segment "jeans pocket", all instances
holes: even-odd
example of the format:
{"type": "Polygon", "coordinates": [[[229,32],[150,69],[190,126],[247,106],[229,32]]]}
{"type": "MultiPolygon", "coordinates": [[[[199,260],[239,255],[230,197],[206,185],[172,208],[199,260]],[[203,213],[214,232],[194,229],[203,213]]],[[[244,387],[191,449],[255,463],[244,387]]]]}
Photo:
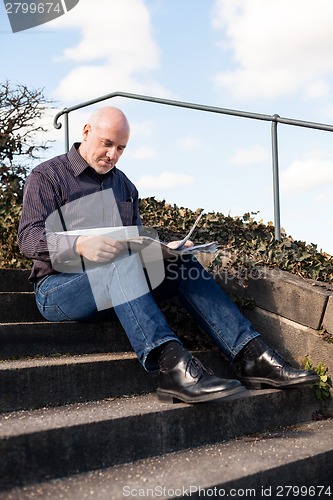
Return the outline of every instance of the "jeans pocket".
{"type": "Polygon", "coordinates": [[[53,322],[69,321],[71,320],[61,309],[58,305],[46,305],[42,302],[38,296],[36,296],[36,304],[39,311],[46,320],[53,322]]]}
{"type": "Polygon", "coordinates": [[[61,291],[59,290],[58,277],[60,275],[50,275],[43,277],[36,283],[34,288],[35,292],[35,296],[36,304],[38,309],[45,319],[52,321],[69,321],[70,319],[61,308],[59,304],[56,300],[56,296],[61,296],[61,291]]]}

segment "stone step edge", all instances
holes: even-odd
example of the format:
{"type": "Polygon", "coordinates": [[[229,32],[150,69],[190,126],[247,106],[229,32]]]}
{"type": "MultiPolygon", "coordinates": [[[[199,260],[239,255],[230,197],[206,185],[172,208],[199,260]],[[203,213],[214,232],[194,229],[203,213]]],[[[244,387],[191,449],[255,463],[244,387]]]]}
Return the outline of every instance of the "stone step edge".
{"type": "MultiPolygon", "coordinates": [[[[263,268],[258,271],[258,275],[249,277],[247,286],[242,286],[237,279],[228,279],[227,274],[223,273],[217,277],[217,281],[224,290],[237,296],[252,298],[258,307],[269,311],[309,327],[316,329],[320,329],[325,317],[329,302],[333,297],[332,286],[328,284],[317,282],[313,280],[305,279],[285,271],[278,269],[263,268]]],[[[328,327],[330,327],[327,321],[325,321],[328,327]]]]}
{"type": "Polygon", "coordinates": [[[17,360],[0,363],[0,414],[5,415],[16,411],[49,407],[59,407],[63,405],[102,400],[108,398],[118,398],[123,396],[148,393],[156,390],[156,376],[146,373],[133,353],[122,353],[107,355],[88,355],[64,359],[58,358],[38,360],[17,360]]]}
{"type": "Polygon", "coordinates": [[[7,460],[0,462],[0,490],[39,481],[122,464],[150,457],[232,439],[247,434],[255,434],[281,427],[311,420],[313,412],[319,408],[313,392],[303,388],[299,390],[280,391],[276,390],[252,391],[236,396],[205,404],[189,405],[181,403],[173,405],[162,403],[152,394],[142,396],[115,398],[82,404],[28,411],[19,411],[0,415],[0,447],[7,460]]]}
{"type": "Polygon", "coordinates": [[[65,322],[29,321],[31,322],[13,323],[0,323],[0,340],[1,344],[0,355],[0,359],[11,359],[44,355],[46,356],[64,354],[76,354],[129,351],[131,348],[130,343],[119,322],[102,321],[97,324],[89,323],[70,322],[64,321],[65,322]]]}
{"type": "MultiPolygon", "coordinates": [[[[332,487],[331,480],[323,464],[323,460],[333,462],[333,419],[321,421],[311,422],[260,434],[256,436],[246,436],[228,441],[145,459],[131,463],[79,474],[65,478],[61,478],[7,491],[3,496],[0,492],[0,500],[35,499],[57,500],[59,497],[70,500],[83,500],[90,497],[93,490],[95,500],[118,500],[126,497],[155,495],[162,499],[171,498],[195,497],[201,492],[201,496],[218,497],[235,495],[234,489],[238,487],[240,495],[261,498],[265,495],[275,498],[278,493],[281,497],[290,492],[289,486],[296,488],[304,486],[313,498],[318,497],[312,493],[326,492],[319,487],[332,487]]],[[[321,498],[331,498],[323,494],[321,498]]]]}
{"type": "MultiPolygon", "coordinates": [[[[87,365],[95,363],[110,363],[117,361],[135,360],[139,363],[137,356],[132,349],[128,351],[100,352],[76,354],[65,353],[61,354],[39,355],[29,356],[11,359],[0,359],[0,372],[14,370],[12,371],[49,367],[55,367],[72,365],[87,365]]],[[[217,375],[221,376],[227,371],[234,372],[235,367],[227,362],[217,350],[211,350],[199,349],[197,350],[190,350],[191,354],[201,360],[204,359],[205,363],[208,362],[214,363],[214,368],[217,375]],[[218,364],[222,365],[219,368],[218,364]]],[[[147,373],[143,367],[141,372],[147,373]]]]}
{"type": "MultiPolygon", "coordinates": [[[[333,334],[333,322],[331,318],[333,309],[333,291],[330,285],[312,280],[301,278],[293,274],[277,269],[270,269],[266,267],[258,271],[258,276],[250,277],[247,287],[240,285],[238,280],[227,276],[224,272],[220,275],[215,276],[216,280],[225,291],[241,297],[252,297],[255,301],[257,306],[317,330],[324,326],[329,332],[333,334]]],[[[16,284],[15,291],[0,291],[0,302],[3,297],[17,296],[29,294],[34,295],[33,291],[19,291],[16,284]]],[[[0,276],[11,276],[11,284],[16,272],[6,272],[0,269],[0,276]]],[[[0,290],[7,289],[3,284],[0,290]]],[[[17,275],[22,277],[22,271],[17,275]]]]}
{"type": "Polygon", "coordinates": [[[35,356],[24,358],[9,360],[0,360],[0,371],[11,370],[27,369],[32,368],[49,367],[63,365],[65,366],[70,365],[80,365],[92,363],[98,363],[111,362],[115,360],[127,360],[138,359],[134,352],[112,352],[110,353],[77,354],[71,355],[62,354],[58,356],[53,355],[47,356],[35,356]]]}
{"type": "MultiPolygon", "coordinates": [[[[6,413],[21,410],[42,408],[46,406],[59,406],[78,402],[93,401],[109,398],[150,393],[156,391],[157,385],[157,372],[147,373],[141,365],[134,352],[119,351],[119,352],[42,357],[35,357],[24,359],[7,360],[0,362],[0,413],[6,413]]],[[[237,378],[236,368],[224,362],[217,351],[191,351],[200,361],[213,370],[216,375],[225,378],[237,378]]]]}
{"type": "Polygon", "coordinates": [[[68,427],[74,427],[101,421],[122,419],[126,417],[141,416],[146,414],[163,413],[182,409],[193,410],[201,408],[206,410],[217,411],[225,409],[225,405],[256,403],[266,398],[279,403],[286,399],[292,398],[298,394],[303,400],[313,399],[309,387],[300,389],[291,389],[283,391],[275,389],[253,390],[248,390],[237,395],[203,404],[170,403],[160,402],[155,394],[134,395],[108,398],[102,400],[76,403],[60,406],[26,410],[21,410],[0,414],[0,440],[18,436],[68,427]]]}

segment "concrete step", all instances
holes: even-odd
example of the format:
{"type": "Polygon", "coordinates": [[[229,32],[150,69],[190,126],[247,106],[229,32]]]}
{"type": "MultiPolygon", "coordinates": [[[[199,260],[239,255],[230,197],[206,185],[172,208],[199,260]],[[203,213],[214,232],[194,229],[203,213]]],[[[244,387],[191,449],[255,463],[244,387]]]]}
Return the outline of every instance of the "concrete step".
{"type": "Polygon", "coordinates": [[[33,286],[28,280],[30,274],[29,270],[4,269],[3,269],[0,269],[0,292],[26,292],[33,291],[33,286]]]}
{"type": "Polygon", "coordinates": [[[0,323],[0,359],[18,358],[38,355],[45,356],[57,354],[83,354],[127,351],[131,350],[130,344],[119,322],[117,321],[103,321],[96,323],[62,322],[54,322],[40,321],[38,322],[0,323]]]}
{"type": "MultiPolygon", "coordinates": [[[[135,354],[131,352],[116,352],[80,355],[67,355],[9,360],[0,361],[0,412],[7,412],[24,409],[40,408],[46,406],[54,406],[126,395],[142,394],[155,391],[157,386],[157,373],[147,373],[139,362],[135,354]]],[[[228,378],[236,378],[236,367],[230,365],[224,361],[218,352],[200,351],[194,351],[193,354],[207,366],[212,369],[217,376],[228,378]]]]}
{"type": "Polygon", "coordinates": [[[45,321],[45,320],[38,310],[35,301],[34,292],[17,292],[0,292],[0,323],[23,322],[32,322],[45,321]]]}
{"type": "Polygon", "coordinates": [[[191,405],[181,403],[173,405],[159,402],[154,394],[149,395],[110,399],[59,407],[0,414],[0,447],[2,456],[7,458],[0,460],[0,489],[3,490],[32,483],[113,466],[200,446],[208,445],[249,435],[270,431],[276,428],[308,421],[318,405],[311,390],[305,388],[286,391],[271,390],[259,391],[248,391],[240,395],[210,403],[191,405]]]}
{"type": "Polygon", "coordinates": [[[75,356],[67,356],[14,360],[0,362],[0,412],[7,412],[22,409],[38,408],[99,399],[146,393],[156,389],[156,377],[147,374],[133,353],[121,353],[97,354],[75,356]]]}
{"type": "Polygon", "coordinates": [[[260,435],[240,437],[236,440],[225,441],[214,444],[195,447],[190,450],[139,460],[135,463],[103,469],[10,490],[0,494],[0,500],[60,499],[67,500],[83,500],[93,498],[97,500],[117,500],[128,497],[130,498],[143,497],[167,499],[176,498],[216,498],[229,497],[240,498],[244,497],[261,498],[266,497],[279,498],[331,498],[333,494],[333,484],[330,473],[333,461],[333,420],[308,423],[261,433],[260,435]]]}

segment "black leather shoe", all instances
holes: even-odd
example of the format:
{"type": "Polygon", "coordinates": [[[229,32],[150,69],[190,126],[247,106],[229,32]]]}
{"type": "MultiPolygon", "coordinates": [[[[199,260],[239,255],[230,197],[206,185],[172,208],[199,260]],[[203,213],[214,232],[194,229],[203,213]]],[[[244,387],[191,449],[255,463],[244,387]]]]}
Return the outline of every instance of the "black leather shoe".
{"type": "Polygon", "coordinates": [[[157,391],[158,397],[162,401],[174,402],[178,400],[188,403],[192,403],[205,402],[237,394],[245,390],[245,389],[238,380],[226,380],[215,377],[211,371],[202,365],[200,361],[189,353],[185,353],[183,357],[173,369],[165,372],[160,371],[159,376],[159,383],[157,391]]]}
{"type": "Polygon", "coordinates": [[[244,360],[241,366],[241,372],[240,379],[245,386],[250,389],[260,389],[268,386],[282,389],[287,388],[312,384],[319,381],[319,377],[314,371],[310,370],[295,369],[290,366],[277,352],[272,349],[268,349],[260,356],[255,360],[244,360]]]}

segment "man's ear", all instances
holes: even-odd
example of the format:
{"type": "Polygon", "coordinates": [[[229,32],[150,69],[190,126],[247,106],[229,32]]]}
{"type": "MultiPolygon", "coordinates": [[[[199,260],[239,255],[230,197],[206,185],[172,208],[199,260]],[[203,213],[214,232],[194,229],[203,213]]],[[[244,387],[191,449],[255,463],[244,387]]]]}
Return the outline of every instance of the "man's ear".
{"type": "Polygon", "coordinates": [[[91,126],[89,124],[85,124],[87,125],[84,125],[83,129],[83,133],[82,134],[83,140],[86,140],[91,129],[91,126]]]}

